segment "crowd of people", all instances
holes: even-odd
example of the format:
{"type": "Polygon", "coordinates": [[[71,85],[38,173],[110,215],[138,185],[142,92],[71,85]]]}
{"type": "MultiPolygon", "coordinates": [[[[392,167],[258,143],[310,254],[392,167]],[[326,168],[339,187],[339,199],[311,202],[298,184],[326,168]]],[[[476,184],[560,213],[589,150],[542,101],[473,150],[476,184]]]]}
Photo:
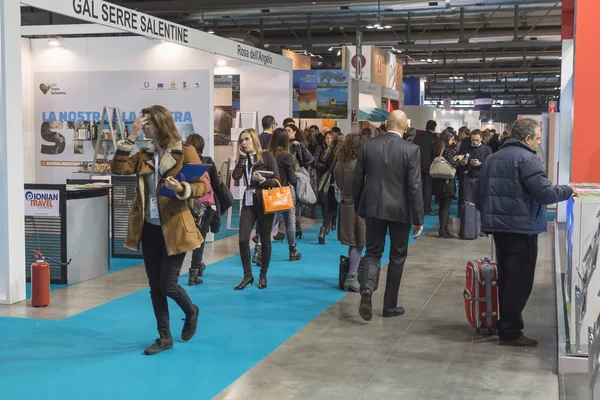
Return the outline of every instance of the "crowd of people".
{"type": "MultiPolygon", "coordinates": [[[[456,132],[450,128],[436,133],[436,121],[429,121],[423,132],[409,127],[407,115],[399,110],[390,113],[387,121],[373,132],[367,129],[346,136],[337,128],[328,129],[312,126],[302,131],[291,117],[283,121],[282,127],[269,115],[262,118],[262,133],[247,128],[240,134],[237,161],[231,177],[245,187],[240,214],[239,247],[243,276],[235,290],[243,290],[254,283],[252,264],[260,266],[258,289],[266,289],[273,242],[287,240],[290,262],[302,260],[298,242],[302,238],[301,217],[317,220],[317,205],[322,211],[322,222],[317,238],[318,244],[325,245],[330,232],[337,231],[337,239],[348,248],[348,254],[340,259],[341,289],[360,293],[359,315],[366,321],[372,320],[372,294],[377,289],[386,236],[390,235],[390,254],[382,312],[383,318],[404,315],[405,309],[398,305],[398,295],[410,237],[417,238],[422,234],[425,215],[439,215],[439,237],[454,238],[448,226],[452,202],[474,202],[481,213],[481,235],[494,235],[498,257],[500,305],[499,337],[502,344],[531,346],[538,343],[523,336],[522,311],[531,291],[537,255],[537,235],[545,230],[545,205],[565,200],[573,193],[569,186],[553,186],[546,177],[540,158],[536,156],[540,141],[539,125],[530,119],[515,122],[511,134],[461,128],[456,132]],[[262,190],[280,186],[291,188],[293,207],[280,213],[265,213],[262,190]],[[443,179],[430,176],[432,163],[441,157],[456,171],[455,177],[443,179]],[[433,195],[439,206],[437,214],[433,208],[433,195]],[[251,240],[255,251],[251,256],[251,240]]],[[[113,174],[137,174],[137,195],[132,206],[126,246],[133,249],[142,247],[159,337],[144,353],[153,354],[172,348],[167,297],[171,297],[186,314],[182,335],[184,341],[195,335],[200,309],[190,299],[178,280],[186,253],[193,252],[188,281],[191,286],[201,284],[207,266],[203,263],[204,238],[208,232],[217,230],[219,217],[229,206],[224,186],[211,159],[203,155],[204,142],[199,134],[190,135],[184,144],[175,126],[171,113],[161,105],[146,108],[135,122],[128,139],[119,142],[112,166],[113,174]],[[211,164],[207,174],[197,183],[180,182],[174,178],[186,163],[211,164]],[[152,146],[130,155],[142,129],[153,142],[152,146]],[[173,197],[158,196],[164,187],[173,192],[173,197]]]]}

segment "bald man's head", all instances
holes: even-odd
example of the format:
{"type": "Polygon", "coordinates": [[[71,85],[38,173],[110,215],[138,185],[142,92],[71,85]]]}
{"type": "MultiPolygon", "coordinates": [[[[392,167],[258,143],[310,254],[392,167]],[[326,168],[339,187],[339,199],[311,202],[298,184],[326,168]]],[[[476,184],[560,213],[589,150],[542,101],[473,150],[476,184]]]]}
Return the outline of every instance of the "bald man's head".
{"type": "Polygon", "coordinates": [[[400,133],[404,133],[408,127],[408,120],[407,116],[403,111],[399,110],[393,110],[388,116],[388,131],[392,130],[396,131],[400,133]]]}

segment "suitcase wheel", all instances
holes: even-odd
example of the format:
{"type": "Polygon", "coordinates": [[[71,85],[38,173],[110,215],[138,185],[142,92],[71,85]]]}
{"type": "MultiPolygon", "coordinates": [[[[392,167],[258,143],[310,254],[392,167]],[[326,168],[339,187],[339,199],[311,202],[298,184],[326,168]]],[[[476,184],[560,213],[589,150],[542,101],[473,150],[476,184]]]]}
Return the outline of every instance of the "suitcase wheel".
{"type": "Polygon", "coordinates": [[[496,334],[496,329],[492,328],[489,328],[487,329],[490,336],[492,336],[496,334]]]}

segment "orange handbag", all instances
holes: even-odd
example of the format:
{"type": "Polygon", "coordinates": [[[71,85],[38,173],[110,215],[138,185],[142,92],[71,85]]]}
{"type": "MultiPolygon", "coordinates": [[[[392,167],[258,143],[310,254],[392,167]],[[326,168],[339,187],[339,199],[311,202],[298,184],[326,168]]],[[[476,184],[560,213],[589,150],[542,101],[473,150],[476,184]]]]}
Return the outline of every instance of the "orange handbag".
{"type": "Polygon", "coordinates": [[[294,208],[294,206],[290,186],[282,187],[279,181],[275,180],[279,186],[275,188],[266,189],[262,191],[264,213],[267,214],[288,211],[294,208]]]}

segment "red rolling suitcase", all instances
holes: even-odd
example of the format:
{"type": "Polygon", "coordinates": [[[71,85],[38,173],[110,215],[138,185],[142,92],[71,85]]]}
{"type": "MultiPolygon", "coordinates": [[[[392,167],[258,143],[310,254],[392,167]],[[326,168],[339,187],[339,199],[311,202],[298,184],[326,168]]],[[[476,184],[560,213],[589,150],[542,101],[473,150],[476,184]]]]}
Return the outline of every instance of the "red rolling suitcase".
{"type": "MultiPolygon", "coordinates": [[[[499,317],[498,276],[498,271],[496,263],[489,258],[485,257],[480,259],[468,262],[466,269],[466,288],[464,291],[464,301],[467,318],[472,327],[476,329],[478,333],[483,329],[487,329],[489,334],[494,334],[499,317]]],[[[494,247],[492,238],[492,248],[494,247]]]]}

